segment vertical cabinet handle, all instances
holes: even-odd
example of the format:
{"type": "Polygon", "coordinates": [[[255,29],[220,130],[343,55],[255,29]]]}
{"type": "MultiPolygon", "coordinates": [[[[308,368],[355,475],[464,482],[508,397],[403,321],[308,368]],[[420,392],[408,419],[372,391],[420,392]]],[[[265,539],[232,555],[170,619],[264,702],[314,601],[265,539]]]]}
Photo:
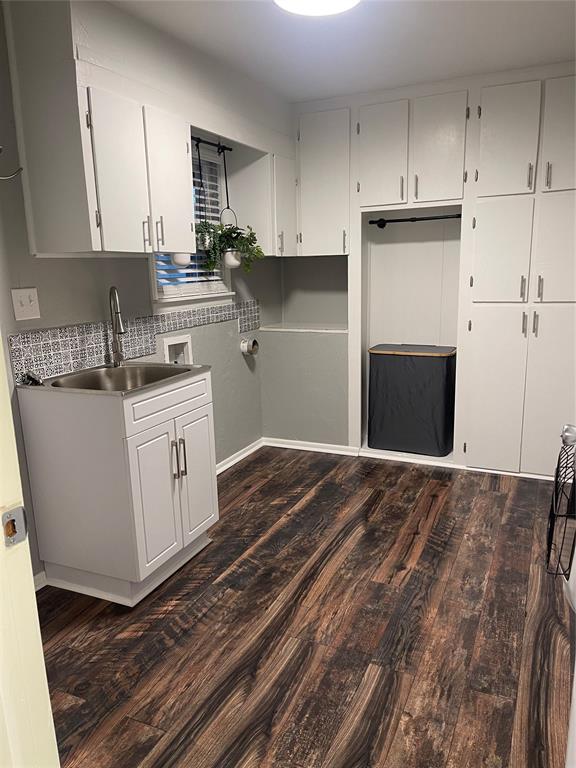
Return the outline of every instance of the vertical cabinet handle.
{"type": "Polygon", "coordinates": [[[155,225],[156,231],[156,236],[158,247],[165,246],[164,227],[163,216],[160,216],[160,219],[156,221],[155,225]]]}
{"type": "Polygon", "coordinates": [[[400,198],[403,202],[404,198],[404,177],[402,174],[400,177],[400,198]]]}
{"type": "Polygon", "coordinates": [[[284,231],[281,231],[278,236],[279,245],[278,243],[278,245],[280,254],[284,254],[285,247],[284,236],[284,231]]]}
{"type": "Polygon", "coordinates": [[[547,189],[551,189],[552,171],[552,166],[551,162],[548,161],[546,164],[546,172],[545,185],[547,189]]]}
{"type": "Polygon", "coordinates": [[[541,302],[543,299],[543,277],[540,275],[538,275],[537,290],[537,297],[541,302]]]}
{"type": "MultiPolygon", "coordinates": [[[[179,438],[179,446],[182,452],[182,461],[180,473],[180,477],[183,477],[187,475],[187,460],[186,447],[186,443],[184,438],[179,438]]],[[[180,466],[180,456],[179,458],[179,468],[180,466]]]]}
{"type": "Polygon", "coordinates": [[[533,181],[533,165],[530,161],[528,164],[527,185],[528,189],[532,189],[533,181]]]}
{"type": "Polygon", "coordinates": [[[144,250],[148,246],[153,247],[152,245],[150,225],[150,217],[148,216],[143,222],[143,228],[144,250]]]}
{"type": "Polygon", "coordinates": [[[172,462],[172,471],[174,480],[180,478],[180,459],[179,455],[178,444],[176,440],[171,440],[172,462]],[[176,458],[175,467],[176,467],[174,470],[174,454],[176,458]]]}
{"type": "Polygon", "coordinates": [[[539,336],[538,335],[539,321],[539,316],[537,312],[534,312],[533,318],[532,331],[535,337],[539,336]]]}
{"type": "Polygon", "coordinates": [[[415,199],[418,199],[418,184],[419,180],[418,178],[418,174],[415,174],[414,177],[414,195],[415,199]]]}
{"type": "Polygon", "coordinates": [[[520,296],[522,300],[526,300],[526,278],[523,274],[521,277],[520,286],[520,296]]]}
{"type": "Polygon", "coordinates": [[[345,228],[343,231],[343,253],[346,254],[347,252],[347,234],[345,228]]]}
{"type": "Polygon", "coordinates": [[[527,336],[527,332],[528,316],[526,312],[522,312],[522,334],[523,336],[527,336]]]}

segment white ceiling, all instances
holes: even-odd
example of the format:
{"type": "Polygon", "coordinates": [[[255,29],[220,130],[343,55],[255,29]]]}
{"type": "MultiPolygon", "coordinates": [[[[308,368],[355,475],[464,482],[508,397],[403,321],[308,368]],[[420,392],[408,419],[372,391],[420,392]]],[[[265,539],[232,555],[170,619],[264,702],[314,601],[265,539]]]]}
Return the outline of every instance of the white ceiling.
{"type": "Polygon", "coordinates": [[[575,59],[575,3],[552,0],[364,0],[354,9],[338,16],[320,18],[295,16],[278,9],[271,0],[118,0],[117,5],[197,48],[215,56],[292,101],[300,101],[535,65],[575,59]]]}

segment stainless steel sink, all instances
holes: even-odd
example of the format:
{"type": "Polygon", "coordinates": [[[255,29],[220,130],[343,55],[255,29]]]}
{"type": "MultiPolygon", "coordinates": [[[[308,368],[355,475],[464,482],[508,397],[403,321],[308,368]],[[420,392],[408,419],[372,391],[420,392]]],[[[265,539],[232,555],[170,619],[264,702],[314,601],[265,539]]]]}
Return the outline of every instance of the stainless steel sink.
{"type": "Polygon", "coordinates": [[[149,363],[151,364],[128,364],[117,367],[105,366],[84,370],[77,373],[66,374],[45,380],[44,384],[53,387],[81,390],[122,393],[149,386],[168,379],[190,373],[193,369],[201,366],[187,366],[149,363]]]}

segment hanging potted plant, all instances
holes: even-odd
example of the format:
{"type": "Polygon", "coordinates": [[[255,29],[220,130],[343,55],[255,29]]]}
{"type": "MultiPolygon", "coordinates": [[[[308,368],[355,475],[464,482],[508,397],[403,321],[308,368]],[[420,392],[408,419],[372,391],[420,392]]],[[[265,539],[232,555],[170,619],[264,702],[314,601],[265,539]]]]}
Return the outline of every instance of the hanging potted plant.
{"type": "MultiPolygon", "coordinates": [[[[242,265],[245,271],[249,272],[255,260],[264,258],[264,253],[258,244],[256,233],[249,225],[245,230],[238,226],[236,212],[230,207],[226,159],[226,151],[232,150],[218,143],[218,154],[223,156],[223,162],[226,197],[226,206],[220,211],[220,223],[216,224],[205,219],[197,224],[196,229],[197,244],[198,248],[206,253],[205,267],[210,270],[218,269],[222,264],[229,269],[234,269],[242,265]],[[234,223],[224,223],[224,214],[233,217],[234,223]]],[[[204,196],[204,205],[206,209],[202,169],[199,146],[203,139],[196,139],[196,145],[198,156],[200,186],[204,196]]]]}
{"type": "Polygon", "coordinates": [[[197,235],[201,238],[201,242],[209,244],[207,248],[202,248],[206,254],[205,266],[210,270],[217,269],[223,265],[230,269],[238,268],[241,264],[246,272],[250,272],[253,262],[264,257],[264,253],[257,242],[257,235],[249,225],[245,231],[236,225],[215,224],[210,222],[202,222],[197,225],[197,235]]]}

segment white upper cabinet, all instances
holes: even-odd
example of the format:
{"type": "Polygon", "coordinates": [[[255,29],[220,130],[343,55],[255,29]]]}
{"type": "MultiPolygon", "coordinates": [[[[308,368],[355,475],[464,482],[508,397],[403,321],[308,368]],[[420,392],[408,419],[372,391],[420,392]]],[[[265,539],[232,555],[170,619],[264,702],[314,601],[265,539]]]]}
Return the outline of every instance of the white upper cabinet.
{"type": "Polygon", "coordinates": [[[464,159],[466,126],[467,90],[451,93],[422,97],[412,101],[410,140],[410,182],[409,195],[411,201],[420,202],[449,200],[462,198],[463,190],[464,159]]]}
{"type": "MultiPolygon", "coordinates": [[[[257,235],[259,244],[266,255],[276,254],[273,227],[272,194],[273,175],[272,155],[260,152],[248,147],[236,146],[226,157],[229,181],[230,204],[237,216],[238,225],[243,228],[252,227],[257,235]]],[[[221,205],[225,205],[224,199],[221,205]]]]}
{"type": "Polygon", "coordinates": [[[484,196],[529,193],[534,191],[539,131],[541,87],[540,80],[514,84],[486,87],[482,89],[481,102],[481,129],[477,189],[477,195],[484,196]]]}
{"type": "Polygon", "coordinates": [[[520,460],[524,391],[528,342],[528,313],[520,307],[500,305],[493,306],[475,304],[471,316],[471,331],[467,333],[465,354],[468,362],[467,378],[469,383],[467,416],[468,424],[466,435],[467,449],[467,462],[469,466],[515,472],[519,471],[520,460]]]}
{"type": "Polygon", "coordinates": [[[405,100],[391,102],[360,107],[358,124],[359,144],[359,176],[358,189],[360,206],[386,205],[407,202],[408,150],[408,124],[409,102],[405,100]]]}
{"type": "Polygon", "coordinates": [[[541,196],[536,200],[536,209],[530,293],[532,301],[549,302],[576,301],[576,227],[575,223],[576,201],[576,192],[568,191],[541,196]]]}
{"type": "Polygon", "coordinates": [[[349,241],[350,161],[350,113],[347,108],[329,111],[303,114],[300,118],[299,171],[300,256],[347,254],[349,241]]]}
{"type": "Polygon", "coordinates": [[[190,126],[180,118],[148,106],[144,106],[144,118],[151,220],[151,235],[154,251],[194,253],[196,249],[195,243],[192,174],[190,150],[190,126]]]}
{"type": "Polygon", "coordinates": [[[276,242],[276,255],[281,256],[297,256],[297,228],[296,205],[296,181],[297,173],[295,161],[275,154],[274,159],[274,207],[276,242]]]}
{"type": "Polygon", "coordinates": [[[525,302],[528,297],[528,284],[532,235],[532,225],[534,201],[532,197],[500,197],[480,200],[477,205],[474,238],[474,253],[472,283],[472,297],[474,302],[525,302]]]}
{"type": "Polygon", "coordinates": [[[549,79],[545,82],[543,132],[541,167],[539,187],[542,191],[550,191],[572,189],[576,188],[576,76],[549,79]]]}
{"type": "Polygon", "coordinates": [[[536,306],[531,314],[529,327],[530,335],[528,354],[522,447],[521,472],[553,475],[560,444],[560,433],[565,423],[576,423],[576,304],[559,304],[555,305],[536,306]]]}
{"type": "Polygon", "coordinates": [[[148,233],[149,217],[149,207],[146,170],[146,156],[141,105],[135,101],[90,87],[89,92],[94,160],[103,250],[114,252],[142,252],[151,250],[148,233]]]}

